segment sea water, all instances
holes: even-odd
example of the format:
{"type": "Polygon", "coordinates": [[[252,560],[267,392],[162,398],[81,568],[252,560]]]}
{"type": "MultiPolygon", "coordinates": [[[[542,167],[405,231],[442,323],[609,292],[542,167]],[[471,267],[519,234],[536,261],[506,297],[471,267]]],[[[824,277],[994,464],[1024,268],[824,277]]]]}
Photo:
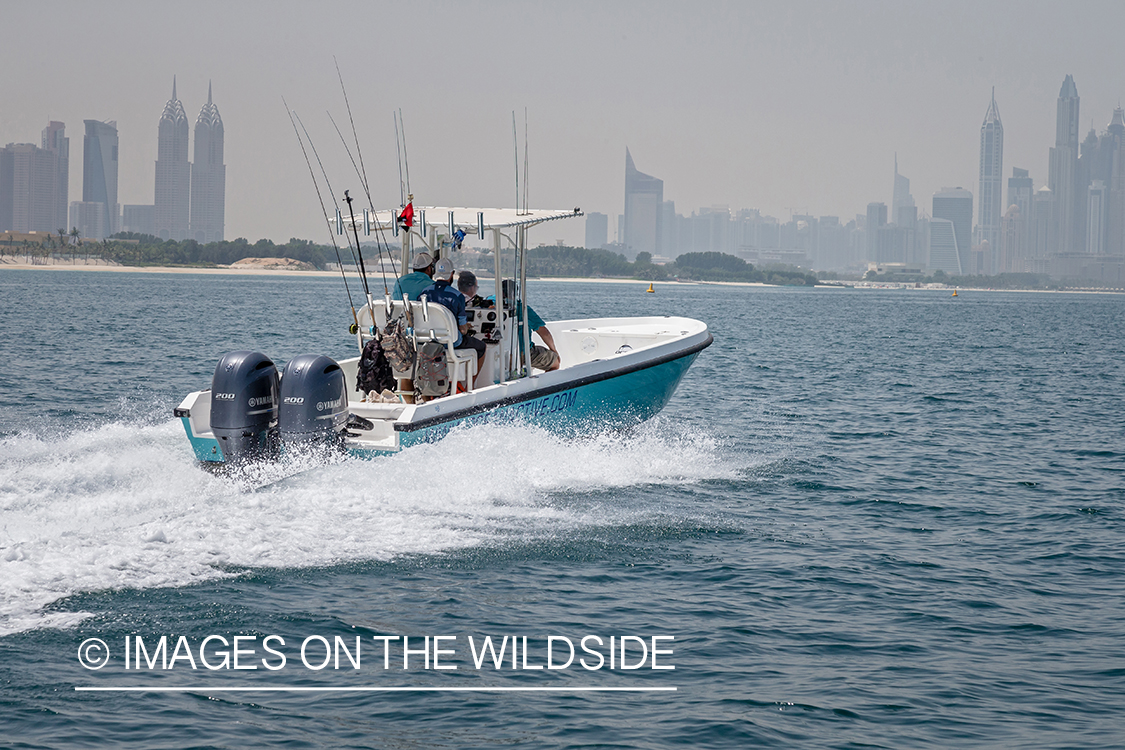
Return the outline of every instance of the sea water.
{"type": "Polygon", "coordinates": [[[259,349],[280,362],[304,352],[353,357],[347,298],[339,280],[97,272],[1,271],[0,300],[0,746],[11,747],[1001,747],[1120,747],[1125,733],[1125,420],[1122,416],[1125,297],[1107,295],[802,289],[674,285],[532,281],[533,305],[545,319],[626,315],[682,315],[706,320],[714,335],[662,415],[637,429],[564,439],[522,424],[457,430],[443,441],[372,461],[309,457],[221,476],[198,467],[172,408],[191,390],[206,388],[218,357],[232,349],[259,349]],[[669,650],[637,667],[544,669],[548,636],[586,643],[608,663],[610,638],[628,637],[628,665],[655,647],[669,650]],[[208,669],[224,649],[210,636],[240,641],[254,670],[208,669]],[[471,658],[485,636],[510,639],[500,668],[471,658]],[[85,669],[78,647],[94,637],[104,642],[112,658],[102,670],[85,669]],[[181,638],[192,655],[164,669],[152,653],[163,635],[170,653],[181,638]],[[286,667],[262,648],[270,634],[285,640],[286,667]],[[317,688],[307,692],[232,692],[235,687],[317,688]],[[150,692],[90,692],[86,687],[141,688],[150,692]],[[138,638],[153,661],[136,664],[138,638]],[[404,635],[415,653],[402,669],[404,635]],[[360,637],[362,667],[348,661],[360,637]]]}

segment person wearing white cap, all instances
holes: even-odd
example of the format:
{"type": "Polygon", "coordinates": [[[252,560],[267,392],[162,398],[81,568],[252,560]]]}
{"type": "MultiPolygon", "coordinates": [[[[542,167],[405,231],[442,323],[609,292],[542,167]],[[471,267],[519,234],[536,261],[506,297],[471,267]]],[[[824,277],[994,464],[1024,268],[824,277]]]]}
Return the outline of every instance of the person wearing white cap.
{"type": "Polygon", "coordinates": [[[468,334],[468,329],[465,296],[451,286],[454,273],[454,266],[450,260],[443,258],[436,263],[433,273],[433,283],[422,291],[429,301],[441,304],[452,312],[458,323],[459,333],[454,349],[474,349],[477,355],[477,375],[483,363],[486,346],[484,342],[468,334]]]}
{"type": "Polygon", "coordinates": [[[424,290],[431,285],[434,272],[435,262],[432,256],[427,252],[422,251],[413,258],[413,272],[400,277],[396,282],[391,297],[396,300],[401,300],[405,293],[410,301],[417,301],[424,290]]]}

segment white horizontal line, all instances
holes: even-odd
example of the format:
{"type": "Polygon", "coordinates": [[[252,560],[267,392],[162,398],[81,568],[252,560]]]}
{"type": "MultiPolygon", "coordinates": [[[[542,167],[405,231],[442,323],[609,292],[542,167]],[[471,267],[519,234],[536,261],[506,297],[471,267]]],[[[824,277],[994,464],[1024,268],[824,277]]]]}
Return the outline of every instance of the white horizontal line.
{"type": "Polygon", "coordinates": [[[128,686],[121,687],[75,686],[74,691],[103,692],[297,692],[672,692],[677,691],[677,687],[421,687],[399,686],[377,687],[368,686],[350,687],[287,687],[225,686],[221,687],[207,686],[163,687],[128,686]]]}

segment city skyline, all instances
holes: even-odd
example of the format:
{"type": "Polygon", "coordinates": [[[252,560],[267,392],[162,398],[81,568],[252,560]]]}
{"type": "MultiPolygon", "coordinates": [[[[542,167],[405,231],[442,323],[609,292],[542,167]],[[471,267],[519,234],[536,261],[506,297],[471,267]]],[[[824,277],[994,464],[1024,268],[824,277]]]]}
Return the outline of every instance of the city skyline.
{"type": "MultiPolygon", "coordinates": [[[[332,55],[339,55],[377,206],[399,203],[392,110],[402,106],[409,142],[413,188],[420,203],[505,205],[511,202],[511,110],[529,106],[531,204],[574,206],[615,217],[624,210],[619,156],[627,144],[646,171],[665,180],[665,198],[683,206],[753,207],[784,219],[809,212],[846,218],[862,212],[871,200],[889,202],[887,170],[895,155],[922,208],[942,186],[960,185],[979,193],[979,145],[963,134],[980,129],[982,107],[994,85],[1005,116],[1004,163],[1028,169],[1038,190],[1046,181],[1057,82],[1069,72],[1083,89],[1082,125],[1108,123],[1125,86],[1107,71],[1100,55],[1125,17],[1119,3],[1092,3],[1078,13],[1063,3],[951,3],[940,10],[878,2],[859,5],[823,3],[767,4],[750,10],[736,4],[522,4],[518,14],[487,6],[471,10],[445,2],[385,11],[387,23],[421,23],[439,34],[458,30],[455,50],[432,56],[412,55],[408,39],[386,38],[372,48],[362,29],[323,29],[313,11],[297,4],[208,6],[170,26],[167,11],[142,3],[109,2],[95,10],[75,4],[11,5],[5,19],[29,27],[48,10],[72,43],[48,57],[19,35],[0,51],[0,59],[21,74],[0,81],[7,107],[0,117],[0,143],[28,141],[48,121],[117,120],[121,136],[120,201],[149,203],[157,148],[151,139],[151,101],[167,99],[168,82],[177,71],[191,74],[190,100],[204,101],[202,82],[223,71],[224,119],[247,124],[245,135],[229,142],[228,236],[324,239],[320,211],[280,97],[302,114],[339,192],[359,185],[324,110],[330,110],[351,139],[332,55]],[[486,80],[495,82],[484,97],[462,98],[458,93],[486,80]],[[378,80],[411,81],[406,88],[365,84],[374,69],[378,80]],[[566,80],[545,86],[566,53],[566,80]],[[469,171],[473,179],[449,179],[454,163],[469,171]],[[498,32],[511,41],[498,47],[483,41],[498,32]],[[957,20],[970,12],[976,21],[970,29],[957,20]],[[121,28],[124,17],[130,20],[129,44],[121,28]],[[276,39],[299,39],[302,44],[269,44],[276,39]],[[516,75],[502,74],[518,58],[516,75]]],[[[583,242],[581,221],[559,228],[574,245],[583,242]]],[[[70,196],[82,187],[71,168],[70,196]]]]}

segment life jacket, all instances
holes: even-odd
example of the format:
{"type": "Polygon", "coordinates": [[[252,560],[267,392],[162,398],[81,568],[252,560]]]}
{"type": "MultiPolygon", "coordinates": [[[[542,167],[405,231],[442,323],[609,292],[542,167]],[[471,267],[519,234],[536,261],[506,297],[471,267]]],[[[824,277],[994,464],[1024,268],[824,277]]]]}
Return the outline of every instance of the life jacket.
{"type": "Polygon", "coordinates": [[[394,389],[396,384],[392,369],[377,336],[368,341],[364,347],[359,362],[356,381],[356,390],[365,393],[372,391],[380,392],[385,389],[394,389]]]}
{"type": "Polygon", "coordinates": [[[428,398],[443,396],[449,392],[449,376],[446,355],[446,347],[441,343],[430,341],[422,344],[417,353],[417,359],[413,382],[416,394],[420,394],[428,398]]]}

